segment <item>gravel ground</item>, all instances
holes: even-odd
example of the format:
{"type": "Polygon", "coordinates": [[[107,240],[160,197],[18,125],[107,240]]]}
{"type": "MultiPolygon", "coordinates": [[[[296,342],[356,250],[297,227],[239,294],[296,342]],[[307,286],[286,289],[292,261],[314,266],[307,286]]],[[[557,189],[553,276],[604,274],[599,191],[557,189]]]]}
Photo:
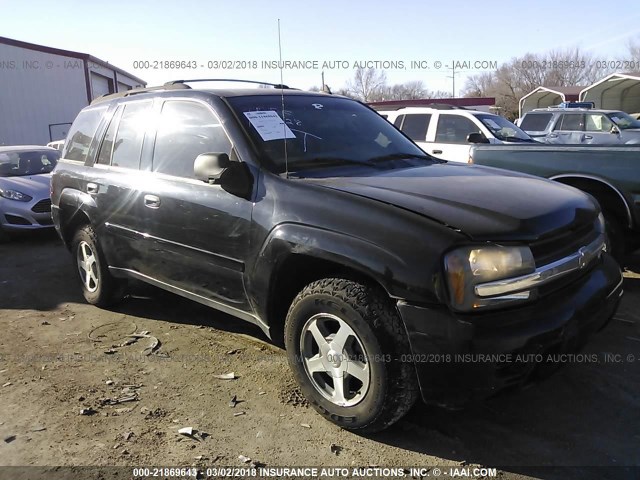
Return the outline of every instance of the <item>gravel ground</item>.
{"type": "MultiPolygon", "coordinates": [[[[71,257],[52,232],[19,238],[0,247],[0,440],[0,466],[121,466],[156,465],[243,466],[239,454],[270,466],[438,466],[461,468],[478,465],[499,467],[498,478],[565,478],[574,472],[536,469],[540,466],[640,466],[640,274],[640,255],[632,256],[625,280],[626,294],[616,319],[591,341],[584,353],[596,353],[601,362],[569,364],[550,379],[518,391],[508,392],[461,411],[452,412],[418,404],[403,420],[381,434],[362,436],[344,431],[323,420],[306,404],[293,383],[283,351],[269,343],[257,328],[179,297],[147,287],[134,288],[133,295],[112,310],[102,310],[84,303],[71,257]],[[192,427],[196,433],[190,437],[177,433],[182,427],[192,427]],[[234,371],[234,381],[215,378],[234,371]],[[615,359],[604,360],[607,353],[621,355],[615,359]],[[136,339],[127,335],[143,332],[147,334],[136,339]],[[239,402],[232,408],[229,403],[234,395],[239,402]]],[[[633,474],[620,468],[597,472],[588,469],[577,475],[619,478],[633,474]]]]}

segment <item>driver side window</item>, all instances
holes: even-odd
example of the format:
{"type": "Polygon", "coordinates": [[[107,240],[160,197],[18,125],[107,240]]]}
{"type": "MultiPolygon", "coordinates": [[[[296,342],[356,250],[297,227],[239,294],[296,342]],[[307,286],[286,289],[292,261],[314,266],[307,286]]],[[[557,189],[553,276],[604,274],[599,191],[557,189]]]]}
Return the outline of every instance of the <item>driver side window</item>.
{"type": "Polygon", "coordinates": [[[153,171],[175,176],[190,178],[194,178],[193,164],[197,156],[203,153],[224,153],[231,154],[232,144],[223,129],[219,121],[210,109],[201,103],[178,100],[169,100],[163,104],[158,124],[153,156],[153,171]]]}

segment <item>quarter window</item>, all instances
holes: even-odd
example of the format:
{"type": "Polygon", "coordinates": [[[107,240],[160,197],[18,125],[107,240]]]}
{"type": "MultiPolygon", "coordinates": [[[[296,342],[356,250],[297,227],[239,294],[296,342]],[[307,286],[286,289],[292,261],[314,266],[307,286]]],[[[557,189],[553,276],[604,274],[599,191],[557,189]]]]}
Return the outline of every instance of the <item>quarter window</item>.
{"type": "Polygon", "coordinates": [[[210,110],[202,104],[185,101],[171,101],[164,102],[160,116],[154,149],[153,164],[153,171],[171,175],[190,178],[194,177],[193,165],[197,156],[203,153],[231,153],[231,144],[220,123],[210,110]]]}
{"type": "Polygon", "coordinates": [[[97,108],[93,108],[81,111],[73,123],[66,140],[64,149],[63,158],[70,160],[85,162],[88,154],[91,141],[96,131],[101,118],[108,107],[105,106],[97,108]]]}
{"type": "Polygon", "coordinates": [[[519,125],[522,130],[530,132],[541,132],[546,130],[548,124],[552,117],[552,113],[527,113],[524,117],[520,125],[519,125]]]}

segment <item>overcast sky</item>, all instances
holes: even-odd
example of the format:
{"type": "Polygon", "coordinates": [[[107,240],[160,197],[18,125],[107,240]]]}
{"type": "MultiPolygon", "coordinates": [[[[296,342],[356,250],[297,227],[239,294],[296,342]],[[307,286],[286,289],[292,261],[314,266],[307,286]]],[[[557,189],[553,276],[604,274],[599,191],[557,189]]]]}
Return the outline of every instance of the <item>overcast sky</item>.
{"type": "Polygon", "coordinates": [[[280,71],[276,68],[263,68],[263,62],[278,61],[278,37],[277,18],[281,19],[282,60],[305,62],[312,69],[291,68],[283,71],[284,83],[301,88],[320,85],[323,62],[335,62],[324,69],[326,83],[336,90],[352,78],[355,62],[393,61],[386,73],[390,84],[421,79],[430,90],[452,91],[451,64],[457,61],[460,68],[456,77],[456,92],[463,86],[465,77],[491,62],[499,63],[528,52],[542,53],[553,49],[578,46],[604,60],[618,59],[624,53],[629,39],[640,39],[640,2],[636,0],[561,2],[557,0],[510,0],[473,2],[460,0],[411,2],[327,0],[313,2],[291,1],[127,1],[93,2],[85,1],[28,1],[0,0],[0,35],[28,42],[91,54],[141,77],[151,85],[179,78],[238,78],[280,82],[280,71]],[[195,62],[195,70],[183,70],[135,68],[134,61],[160,61],[165,60],[195,62]],[[216,61],[247,69],[212,69],[216,61]],[[412,69],[411,61],[420,61],[419,68],[412,69]]]}

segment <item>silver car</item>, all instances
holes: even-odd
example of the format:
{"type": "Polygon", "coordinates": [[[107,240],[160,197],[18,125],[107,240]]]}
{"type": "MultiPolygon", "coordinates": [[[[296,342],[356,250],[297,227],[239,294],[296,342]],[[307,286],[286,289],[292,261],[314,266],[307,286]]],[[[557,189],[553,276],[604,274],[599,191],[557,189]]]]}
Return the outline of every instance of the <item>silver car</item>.
{"type": "Polygon", "coordinates": [[[11,231],[30,230],[52,227],[50,192],[50,174],[60,157],[60,152],[52,148],[41,146],[0,146],[0,237],[11,231]]]}
{"type": "Polygon", "coordinates": [[[613,110],[600,110],[580,108],[557,108],[552,107],[544,109],[536,109],[526,113],[520,122],[520,127],[534,139],[545,143],[560,144],[608,145],[640,144],[640,121],[625,112],[613,110]]]}

